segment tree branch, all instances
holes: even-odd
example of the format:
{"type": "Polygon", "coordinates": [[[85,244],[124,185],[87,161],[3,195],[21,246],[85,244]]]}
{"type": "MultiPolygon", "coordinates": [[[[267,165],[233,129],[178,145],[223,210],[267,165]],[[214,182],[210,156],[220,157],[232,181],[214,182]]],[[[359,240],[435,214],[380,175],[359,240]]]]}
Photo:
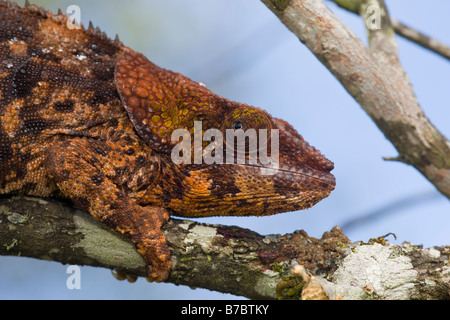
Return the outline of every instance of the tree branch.
{"type": "MultiPolygon", "coordinates": [[[[173,267],[167,282],[205,288],[255,299],[276,299],[276,287],[281,278],[278,267],[273,271],[273,265],[289,267],[293,258],[312,271],[328,272],[334,268],[344,252],[339,246],[349,242],[338,228],[326,233],[321,240],[308,237],[304,231],[282,236],[262,236],[249,230],[231,226],[201,224],[187,220],[172,219],[162,228],[171,250],[173,267]]],[[[19,255],[71,264],[97,266],[139,276],[146,276],[146,264],[132,243],[111,231],[84,212],[76,209],[68,203],[63,203],[53,199],[44,199],[22,197],[0,200],[0,255],[19,255]]]]}
{"type": "Polygon", "coordinates": [[[395,41],[389,31],[388,18],[382,19],[385,26],[373,37],[369,48],[319,0],[290,0],[282,6],[274,4],[276,0],[262,0],[279,18],[313,53],[333,74],[373,120],[399,153],[397,159],[416,168],[444,195],[450,199],[450,143],[429,121],[420,107],[408,78],[394,53],[395,41]]]}
{"type": "MultiPolygon", "coordinates": [[[[173,265],[168,282],[219,291],[255,299],[316,299],[320,298],[333,299],[435,299],[450,298],[450,269],[448,262],[450,247],[424,249],[407,243],[402,246],[384,245],[384,238],[369,244],[359,243],[351,244],[339,228],[335,227],[329,232],[325,232],[321,239],[310,237],[303,231],[297,231],[291,234],[262,236],[249,230],[231,226],[211,225],[185,220],[171,219],[163,230],[171,249],[173,265]],[[304,272],[296,270],[300,265],[304,272]]],[[[86,213],[73,208],[71,204],[54,200],[22,197],[0,199],[0,255],[19,255],[71,264],[98,266],[144,277],[146,270],[145,262],[132,244],[93,219],[86,213]]]]}
{"type": "MultiPolygon", "coordinates": [[[[439,55],[448,60],[450,60],[450,47],[445,44],[422,33],[409,27],[402,23],[396,20],[391,18],[391,23],[396,34],[397,34],[439,55]]],[[[335,3],[340,7],[350,12],[360,15],[360,7],[362,3],[362,0],[330,0],[335,3]]]]}
{"type": "Polygon", "coordinates": [[[369,48],[374,52],[382,52],[397,64],[399,59],[398,54],[398,47],[395,38],[395,34],[387,8],[385,4],[384,0],[362,0],[359,10],[361,16],[365,22],[366,29],[369,41],[369,48]],[[378,15],[379,25],[374,24],[370,24],[370,18],[374,15],[378,15]]]}
{"type": "Polygon", "coordinates": [[[425,48],[430,50],[448,60],[450,60],[450,47],[441,42],[413,29],[398,21],[394,19],[391,19],[395,32],[399,35],[425,48]]]}

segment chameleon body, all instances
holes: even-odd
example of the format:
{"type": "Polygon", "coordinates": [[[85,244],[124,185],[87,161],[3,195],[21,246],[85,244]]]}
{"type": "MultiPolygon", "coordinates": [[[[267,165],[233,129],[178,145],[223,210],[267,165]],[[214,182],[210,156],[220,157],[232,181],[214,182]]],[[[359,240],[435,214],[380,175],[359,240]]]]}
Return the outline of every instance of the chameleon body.
{"type": "Polygon", "coordinates": [[[163,281],[168,277],[171,265],[170,252],[160,228],[172,216],[199,217],[215,215],[266,215],[308,208],[329,195],[334,188],[333,163],[312,147],[287,122],[273,117],[261,109],[228,100],[214,94],[202,85],[180,74],[158,67],[142,55],[123,45],[118,39],[112,40],[95,27],[69,29],[67,23],[68,17],[60,12],[56,14],[27,3],[23,8],[14,3],[0,1],[0,194],[25,194],[40,197],[60,197],[70,199],[74,204],[132,241],[148,263],[148,278],[155,281],[163,281]],[[229,128],[279,129],[279,170],[273,175],[262,175],[259,166],[248,164],[175,164],[171,158],[172,141],[171,134],[177,127],[193,131],[194,121],[202,121],[204,128],[215,128],[223,132],[229,128]]]}

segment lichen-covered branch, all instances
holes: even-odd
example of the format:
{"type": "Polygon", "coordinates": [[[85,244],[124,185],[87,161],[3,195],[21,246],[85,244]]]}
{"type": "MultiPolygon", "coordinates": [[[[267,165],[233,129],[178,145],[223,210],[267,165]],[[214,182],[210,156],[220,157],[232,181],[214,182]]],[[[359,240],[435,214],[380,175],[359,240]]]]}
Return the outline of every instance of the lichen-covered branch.
{"type": "MultiPolygon", "coordinates": [[[[390,27],[387,12],[380,9],[385,18],[381,20],[381,31],[373,31],[369,48],[319,0],[289,0],[282,7],[276,0],[262,0],[278,17],[312,52],[339,81],[361,106],[395,147],[400,154],[394,159],[416,167],[443,195],[450,198],[450,143],[430,122],[419,105],[412,86],[398,59],[395,58],[395,40],[390,32],[390,27]]],[[[370,1],[360,1],[357,3],[367,3],[370,1]]]]}
{"type": "MultiPolygon", "coordinates": [[[[324,234],[321,240],[312,238],[302,231],[282,236],[262,236],[249,230],[236,227],[202,224],[187,220],[171,219],[164,227],[164,234],[171,250],[172,260],[172,268],[167,282],[210,289],[256,299],[276,299],[276,286],[282,278],[280,272],[290,269],[291,262],[300,263],[312,272],[322,274],[331,272],[345,253],[340,247],[349,242],[338,228],[324,234]]],[[[94,220],[86,213],[74,208],[69,204],[50,199],[17,197],[0,201],[0,255],[25,256],[71,264],[97,266],[111,269],[139,276],[147,276],[147,269],[143,259],[131,243],[94,220]]]]}
{"type": "MultiPolygon", "coordinates": [[[[219,291],[255,299],[417,299],[441,299],[450,297],[450,268],[448,262],[450,247],[426,249],[408,244],[397,246],[374,243],[350,243],[338,226],[325,233],[321,239],[310,237],[303,231],[297,231],[291,234],[262,236],[252,231],[238,227],[203,224],[187,220],[172,219],[163,229],[172,253],[172,268],[168,282],[219,291]]],[[[146,276],[146,267],[143,259],[131,243],[94,220],[88,214],[76,209],[72,205],[55,200],[20,197],[0,199],[0,255],[25,256],[71,264],[98,266],[140,276],[146,276]]]]}

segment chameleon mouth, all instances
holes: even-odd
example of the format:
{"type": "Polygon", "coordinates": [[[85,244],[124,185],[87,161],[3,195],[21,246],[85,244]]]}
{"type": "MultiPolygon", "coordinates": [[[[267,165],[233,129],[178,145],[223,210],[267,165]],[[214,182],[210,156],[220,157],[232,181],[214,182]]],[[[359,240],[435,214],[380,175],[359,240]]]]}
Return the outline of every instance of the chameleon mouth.
{"type": "Polygon", "coordinates": [[[300,170],[293,168],[281,168],[271,175],[261,175],[259,171],[263,168],[259,165],[240,164],[209,165],[197,170],[190,170],[190,174],[183,182],[182,198],[171,202],[176,216],[195,217],[219,215],[230,216],[248,216],[253,215],[262,216],[307,209],[328,196],[333,190],[335,186],[335,178],[330,172],[319,172],[314,169],[304,168],[300,170]]]}
{"type": "Polygon", "coordinates": [[[279,167],[276,165],[266,166],[259,164],[252,164],[246,163],[244,164],[233,164],[191,165],[187,166],[191,172],[208,172],[208,175],[212,177],[216,176],[221,177],[226,181],[227,172],[232,172],[237,171],[246,172],[245,176],[263,180],[271,179],[283,181],[287,184],[287,182],[294,183],[301,180],[310,180],[313,184],[313,182],[322,184],[323,188],[331,188],[332,191],[337,183],[334,175],[328,171],[322,171],[304,166],[300,168],[298,167],[279,167]]]}
{"type": "Polygon", "coordinates": [[[221,198],[217,198],[210,195],[206,195],[202,197],[197,194],[187,194],[185,198],[181,201],[173,202],[174,207],[174,215],[178,216],[189,217],[220,216],[265,216],[308,209],[329,195],[332,190],[328,190],[323,192],[315,191],[311,192],[307,191],[301,192],[288,192],[282,195],[274,193],[260,194],[239,194],[235,195],[227,194],[221,198]]]}
{"type": "Polygon", "coordinates": [[[300,169],[295,167],[289,168],[283,168],[285,167],[278,168],[261,166],[261,165],[246,164],[247,167],[252,167],[257,168],[261,171],[263,175],[274,175],[278,173],[287,176],[291,175],[293,176],[297,175],[304,176],[308,178],[317,180],[322,183],[327,184],[333,187],[333,190],[336,184],[336,180],[333,174],[329,172],[319,171],[314,169],[302,168],[300,169]]]}
{"type": "MultiPolygon", "coordinates": [[[[261,180],[271,184],[277,194],[284,194],[289,193],[291,197],[295,197],[296,194],[307,192],[321,194],[326,193],[328,194],[335,189],[336,181],[334,175],[326,171],[322,171],[304,166],[300,168],[296,167],[287,168],[283,167],[275,169],[274,168],[270,168],[272,174],[268,175],[266,174],[261,180]]],[[[259,171],[263,170],[267,171],[267,168],[256,165],[246,165],[246,169],[250,177],[257,175],[259,171]]]]}

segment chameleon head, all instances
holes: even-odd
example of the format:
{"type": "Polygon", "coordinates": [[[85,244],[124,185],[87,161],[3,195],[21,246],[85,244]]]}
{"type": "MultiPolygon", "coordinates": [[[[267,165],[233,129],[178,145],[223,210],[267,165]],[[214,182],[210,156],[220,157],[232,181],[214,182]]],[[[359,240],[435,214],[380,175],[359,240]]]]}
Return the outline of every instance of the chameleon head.
{"type": "MultiPolygon", "coordinates": [[[[126,109],[138,133],[151,149],[162,155],[159,198],[163,198],[165,193],[164,205],[177,215],[191,217],[222,215],[266,215],[308,208],[329,195],[335,186],[335,177],[330,173],[334,164],[306,142],[298,132],[287,122],[273,117],[264,110],[224,99],[214,94],[202,85],[180,74],[160,68],[149,61],[142,55],[127,49],[117,62],[115,76],[116,86],[126,109]],[[174,139],[173,135],[177,129],[183,133],[174,139]],[[183,162],[173,157],[181,152],[183,162]]],[[[149,198],[155,199],[155,190],[148,189],[149,198]]]]}
{"type": "MultiPolygon", "coordinates": [[[[248,138],[243,163],[237,163],[238,145],[234,144],[234,152],[233,163],[220,163],[206,164],[204,158],[201,164],[185,164],[180,166],[180,172],[184,177],[180,186],[174,187],[180,190],[181,197],[172,197],[169,207],[178,215],[192,217],[218,215],[259,216],[299,210],[309,208],[324,198],[328,196],[335,186],[335,178],[330,172],[333,168],[333,163],[324,157],[319,151],[312,147],[285,121],[271,117],[263,111],[258,109],[261,114],[270,119],[268,123],[272,130],[278,130],[279,148],[277,161],[264,164],[258,153],[256,161],[251,164],[249,150],[251,146],[248,138]]],[[[226,159],[227,145],[231,142],[223,141],[223,159],[226,159]]],[[[243,123],[242,119],[237,119],[238,127],[243,123]]],[[[253,107],[237,104],[245,109],[253,107]]]]}

